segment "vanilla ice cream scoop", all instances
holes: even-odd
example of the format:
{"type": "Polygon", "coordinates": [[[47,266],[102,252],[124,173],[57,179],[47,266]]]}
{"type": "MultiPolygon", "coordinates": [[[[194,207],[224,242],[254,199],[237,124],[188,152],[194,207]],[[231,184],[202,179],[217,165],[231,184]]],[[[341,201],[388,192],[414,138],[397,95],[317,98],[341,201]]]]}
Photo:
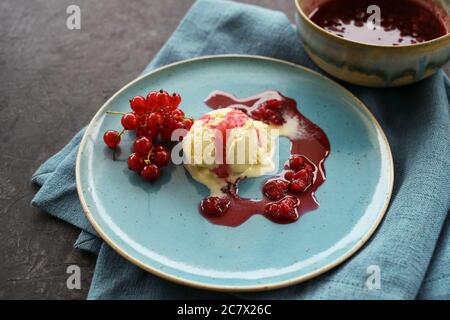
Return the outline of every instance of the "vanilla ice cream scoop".
{"type": "Polygon", "coordinates": [[[212,195],[220,195],[223,187],[230,183],[234,183],[239,179],[250,177],[256,177],[273,172],[275,168],[274,157],[276,145],[275,139],[278,135],[277,130],[260,121],[254,120],[238,109],[224,108],[209,112],[194,123],[189,132],[184,138],[183,142],[184,162],[186,168],[194,179],[207,186],[210,190],[212,195]]]}

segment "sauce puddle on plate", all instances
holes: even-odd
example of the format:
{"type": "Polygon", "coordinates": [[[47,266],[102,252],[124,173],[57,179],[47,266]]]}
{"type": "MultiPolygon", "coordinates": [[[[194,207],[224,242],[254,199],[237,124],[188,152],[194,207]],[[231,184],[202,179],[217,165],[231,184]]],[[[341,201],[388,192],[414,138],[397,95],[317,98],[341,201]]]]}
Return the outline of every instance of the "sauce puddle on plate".
{"type": "Polygon", "coordinates": [[[430,9],[421,4],[411,0],[329,0],[314,10],[309,17],[312,21],[322,28],[341,37],[360,42],[379,45],[395,45],[393,46],[415,44],[431,40],[446,35],[448,31],[442,19],[430,9]],[[370,19],[374,12],[367,13],[369,6],[377,5],[380,9],[380,20],[378,25],[375,19],[370,19]]]}
{"type": "MultiPolygon", "coordinates": [[[[229,203],[229,207],[223,214],[214,216],[202,214],[212,223],[222,225],[235,227],[243,223],[255,214],[262,214],[267,218],[276,223],[291,223],[297,220],[302,214],[317,208],[318,203],[314,195],[315,191],[325,182],[324,162],[330,151],[330,142],[322,129],[313,123],[298,111],[296,101],[282,95],[275,91],[269,91],[244,99],[237,99],[232,95],[224,92],[216,91],[211,94],[205,102],[211,109],[230,108],[240,109],[253,119],[265,121],[260,116],[261,107],[266,107],[270,104],[277,105],[276,109],[278,114],[295,120],[302,133],[295,139],[290,138],[291,144],[290,154],[304,158],[304,163],[302,167],[308,170],[311,178],[308,186],[303,192],[291,193],[275,201],[268,198],[263,191],[261,199],[249,199],[241,198],[238,194],[238,183],[230,184],[225,192],[226,199],[229,203]],[[282,201],[288,198],[291,203],[295,202],[295,207],[289,215],[271,214],[267,212],[267,206],[274,203],[278,205],[282,201]]],[[[284,170],[266,181],[265,185],[270,181],[283,181],[283,183],[291,182],[285,178],[288,171],[293,171],[288,168],[289,161],[287,161],[284,170]]]]}

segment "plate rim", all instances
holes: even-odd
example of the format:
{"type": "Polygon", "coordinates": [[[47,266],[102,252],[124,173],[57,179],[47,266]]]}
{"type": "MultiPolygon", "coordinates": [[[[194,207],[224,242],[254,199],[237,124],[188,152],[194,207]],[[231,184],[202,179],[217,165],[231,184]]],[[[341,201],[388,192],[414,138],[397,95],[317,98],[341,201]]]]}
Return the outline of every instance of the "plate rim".
{"type": "Polygon", "coordinates": [[[83,211],[89,222],[98,234],[111,248],[128,261],[149,272],[163,279],[180,284],[196,288],[224,292],[253,292],[273,290],[290,286],[304,282],[320,275],[336,267],[354,255],[372,236],[378,228],[386,213],[391,200],[394,183],[394,163],[391,148],[385,133],[378,121],[372,113],[363,102],[347,89],[332,79],[315,71],[301,65],[291,62],[275,58],[257,55],[235,54],[221,54],[219,55],[206,55],[178,61],[162,66],[141,75],[125,85],[110,97],[95,114],[90,121],[84,133],[77,152],[76,164],[75,171],[77,192],[82,206],[83,211]],[[109,104],[113,100],[128,88],[142,79],[169,68],[183,64],[199,61],[206,61],[215,59],[247,59],[274,62],[290,66],[315,75],[337,87],[355,101],[358,108],[365,113],[378,131],[384,143],[387,150],[388,162],[388,191],[385,197],[383,206],[374,222],[363,237],[360,238],[352,248],[333,261],[322,267],[306,274],[269,284],[245,285],[231,285],[209,284],[199,281],[191,280],[159,270],[144,262],[128,253],[117,244],[104,232],[91,213],[89,207],[85,201],[81,185],[80,166],[82,155],[90,130],[96,122],[97,118],[102,115],[109,104]]]}

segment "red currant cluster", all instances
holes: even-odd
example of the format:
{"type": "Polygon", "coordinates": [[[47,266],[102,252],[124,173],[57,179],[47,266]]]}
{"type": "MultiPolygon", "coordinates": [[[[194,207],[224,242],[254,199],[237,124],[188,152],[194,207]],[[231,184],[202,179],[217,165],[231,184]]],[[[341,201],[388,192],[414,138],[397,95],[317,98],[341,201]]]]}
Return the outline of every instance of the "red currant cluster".
{"type": "Polygon", "coordinates": [[[277,202],[272,202],[266,205],[265,211],[267,215],[277,220],[286,220],[295,221],[300,217],[296,209],[300,204],[300,202],[298,198],[291,196],[287,196],[277,202]]]}
{"type": "Polygon", "coordinates": [[[108,112],[111,114],[122,114],[121,123],[123,127],[121,132],[110,130],[105,132],[103,138],[106,145],[110,148],[115,149],[120,143],[122,134],[127,130],[135,130],[136,138],[133,145],[133,152],[128,158],[128,164],[129,168],[148,180],[155,180],[161,175],[160,168],[166,166],[170,163],[170,151],[160,143],[171,142],[172,132],[177,129],[182,129],[189,130],[193,124],[193,119],[186,117],[183,111],[178,108],[181,102],[181,96],[175,92],[171,95],[163,90],[150,92],[147,97],[137,96],[133,97],[130,101],[131,113],[108,112]]]}
{"type": "MultiPolygon", "coordinates": [[[[264,194],[270,202],[265,205],[265,213],[272,219],[280,221],[294,221],[298,219],[299,215],[296,209],[300,204],[299,195],[304,192],[313,184],[316,168],[309,160],[302,156],[298,155],[292,155],[285,166],[286,170],[282,173],[284,178],[275,178],[270,180],[265,183],[262,190],[264,194]]],[[[200,207],[202,213],[209,216],[219,216],[225,213],[229,208],[231,203],[228,197],[223,197],[211,196],[206,198],[201,202],[200,207]]]]}
{"type": "Polygon", "coordinates": [[[267,214],[274,218],[279,218],[297,220],[298,216],[295,209],[300,205],[299,200],[294,196],[306,191],[312,184],[314,179],[315,168],[313,164],[308,161],[305,157],[298,155],[293,155],[289,160],[284,175],[284,179],[279,178],[270,180],[263,185],[263,192],[266,197],[273,202],[267,204],[265,210],[267,214]],[[288,195],[289,193],[293,195],[288,195]]]}
{"type": "Polygon", "coordinates": [[[204,199],[203,200],[200,205],[201,212],[209,216],[218,216],[226,212],[228,209],[230,205],[230,200],[226,198],[214,196],[211,196],[204,199]]]}

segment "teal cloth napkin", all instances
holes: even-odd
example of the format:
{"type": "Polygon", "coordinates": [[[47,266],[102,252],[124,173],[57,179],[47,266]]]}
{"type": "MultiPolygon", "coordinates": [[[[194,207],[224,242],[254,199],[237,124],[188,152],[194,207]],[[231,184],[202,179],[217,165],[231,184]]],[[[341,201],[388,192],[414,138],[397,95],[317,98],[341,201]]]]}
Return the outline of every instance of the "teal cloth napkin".
{"type": "MultiPolygon", "coordinates": [[[[396,171],[394,192],[390,208],[381,226],[370,241],[348,261],[331,271],[305,283],[274,291],[259,293],[239,294],[243,298],[290,299],[450,299],[450,218],[447,218],[450,205],[450,146],[449,81],[441,70],[436,75],[413,85],[390,89],[372,89],[345,85],[367,104],[384,128],[392,148],[396,171]],[[368,266],[377,265],[380,271],[380,288],[370,290],[366,284],[368,266]]],[[[317,70],[305,53],[297,37],[295,28],[282,13],[229,1],[213,0],[200,0],[192,7],[168,41],[144,72],[172,62],[198,56],[228,53],[237,53],[269,56],[294,62],[317,70]]],[[[57,154],[44,163],[33,176],[33,182],[42,187],[33,200],[33,205],[83,230],[74,246],[98,255],[97,263],[88,298],[93,299],[163,299],[182,298],[191,299],[226,298],[230,295],[189,288],[168,282],[146,272],[126,261],[99,239],[83,214],[76,191],[74,170],[77,148],[82,136],[81,131],[57,154]]]]}

